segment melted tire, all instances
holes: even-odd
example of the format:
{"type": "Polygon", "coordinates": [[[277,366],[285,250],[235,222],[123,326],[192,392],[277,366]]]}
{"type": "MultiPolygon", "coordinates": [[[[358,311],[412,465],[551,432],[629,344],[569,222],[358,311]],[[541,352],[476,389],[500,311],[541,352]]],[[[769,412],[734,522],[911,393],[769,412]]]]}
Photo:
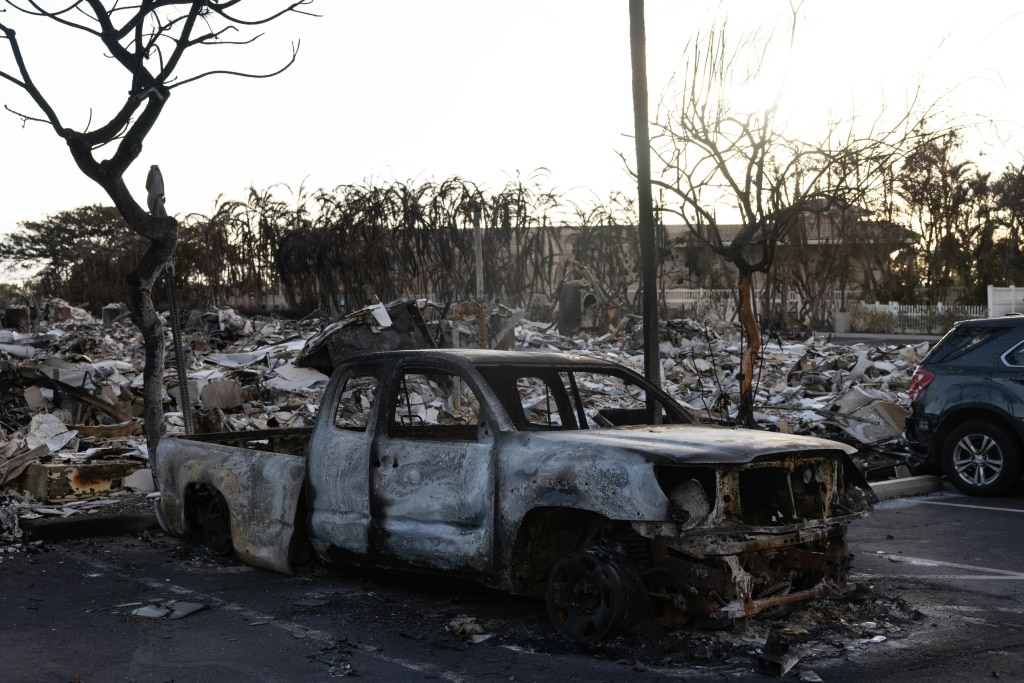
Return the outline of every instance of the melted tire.
{"type": "Polygon", "coordinates": [[[233,553],[233,543],[231,535],[231,526],[230,511],[226,501],[219,492],[214,490],[206,507],[202,530],[202,537],[205,544],[217,555],[226,556],[233,553]]]}
{"type": "Polygon", "coordinates": [[[558,632],[566,639],[577,642],[593,642],[612,637],[626,630],[650,612],[650,605],[644,587],[631,562],[619,551],[600,545],[595,545],[582,550],[568,553],[557,562],[550,572],[545,596],[549,617],[558,632]]]}

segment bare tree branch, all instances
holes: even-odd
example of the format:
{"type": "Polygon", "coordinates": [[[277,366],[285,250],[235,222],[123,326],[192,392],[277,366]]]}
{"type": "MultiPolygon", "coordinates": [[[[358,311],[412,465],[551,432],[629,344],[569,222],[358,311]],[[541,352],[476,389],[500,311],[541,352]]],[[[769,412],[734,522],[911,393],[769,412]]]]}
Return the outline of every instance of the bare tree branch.
{"type": "MultiPolygon", "coordinates": [[[[72,158],[82,172],[102,187],[131,230],[149,242],[136,267],[128,275],[131,314],[145,341],[144,415],[150,455],[154,458],[163,427],[162,407],[164,344],[162,321],[153,304],[151,293],[154,285],[175,252],[179,227],[176,218],[151,214],[131,195],[123,176],[141,152],[143,144],[161,114],[172,89],[214,73],[263,78],[275,75],[294,64],[298,49],[297,42],[282,68],[266,74],[252,74],[230,69],[211,69],[179,79],[176,73],[186,50],[201,45],[248,45],[259,36],[232,42],[222,39],[228,32],[268,23],[290,12],[298,13],[313,0],[270,4],[263,0],[256,19],[239,19],[233,11],[242,7],[241,0],[140,0],[126,3],[119,0],[72,0],[56,10],[46,10],[38,0],[6,0],[6,6],[23,17],[51,20],[56,26],[93,35],[107,54],[122,67],[128,81],[127,96],[107,122],[94,129],[77,130],[64,126],[53,107],[31,78],[12,21],[0,22],[0,33],[7,42],[17,70],[13,72],[0,70],[0,77],[24,91],[43,114],[39,116],[18,113],[24,121],[47,121],[67,144],[72,158]],[[107,159],[98,158],[96,151],[112,143],[115,148],[107,159]]],[[[255,8],[254,1],[244,7],[255,8]]]]}
{"type": "MultiPolygon", "coordinates": [[[[746,35],[732,42],[723,25],[697,37],[688,47],[686,62],[674,80],[676,97],[662,101],[652,127],[652,148],[662,172],[651,181],[668,200],[662,210],[680,218],[693,242],[702,244],[736,268],[740,286],[740,316],[748,343],[742,365],[739,422],[753,426],[753,370],[760,344],[759,330],[750,290],[754,274],[770,272],[781,244],[798,232],[804,216],[840,205],[843,210],[864,201],[890,173],[890,169],[905,153],[913,124],[921,117],[911,109],[890,126],[874,128],[862,139],[853,135],[853,122],[842,136],[840,122],[834,122],[823,144],[786,136],[777,105],[741,109],[731,102],[732,89],[764,81],[763,67],[770,62],[768,47],[773,36],[746,35]],[[717,216],[721,208],[730,208],[739,215],[727,238],[717,216]]],[[[788,38],[793,49],[799,4],[795,4],[788,38]]]]}

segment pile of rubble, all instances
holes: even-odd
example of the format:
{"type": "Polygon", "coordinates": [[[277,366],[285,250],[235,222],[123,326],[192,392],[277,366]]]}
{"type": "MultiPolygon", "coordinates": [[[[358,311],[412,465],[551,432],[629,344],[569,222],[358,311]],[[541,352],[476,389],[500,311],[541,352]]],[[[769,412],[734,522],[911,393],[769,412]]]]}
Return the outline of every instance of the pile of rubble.
{"type": "MultiPolygon", "coordinates": [[[[901,437],[909,399],[907,393],[913,372],[928,350],[930,343],[878,345],[858,344],[847,346],[832,343],[829,336],[812,336],[800,342],[785,342],[777,337],[762,347],[755,385],[756,421],[766,429],[819,436],[849,443],[861,449],[857,460],[866,474],[880,477],[908,471],[909,456],[901,437]]],[[[739,374],[744,345],[740,326],[728,323],[700,324],[690,320],[673,320],[661,325],[660,350],[664,387],[703,420],[730,424],[735,421],[739,402],[739,374]]],[[[643,372],[641,329],[629,334],[579,335],[570,339],[552,333],[546,325],[522,321],[516,331],[517,346],[527,349],[543,349],[588,354],[609,359],[643,372]]]]}
{"type": "MultiPolygon", "coordinates": [[[[8,315],[21,329],[0,329],[0,494],[0,543],[12,543],[20,537],[16,518],[28,515],[70,515],[98,508],[79,503],[110,501],[128,491],[145,493],[153,490],[142,426],[142,339],[119,305],[105,307],[100,319],[60,301],[51,301],[28,327],[24,315],[8,315]]],[[[479,312],[464,306],[444,317],[431,305],[397,302],[372,306],[331,324],[315,319],[296,321],[263,317],[246,318],[229,309],[191,312],[182,325],[189,410],[184,410],[169,330],[164,402],[167,432],[185,433],[187,418],[196,433],[310,426],[333,364],[343,353],[408,345],[478,346],[479,312]]],[[[861,450],[859,462],[867,474],[890,475],[908,464],[900,439],[910,377],[928,346],[841,346],[814,336],[794,344],[775,338],[763,347],[757,380],[757,419],[765,428],[823,436],[856,444],[861,450]]],[[[743,338],[737,325],[674,320],[661,325],[660,342],[664,386],[703,419],[727,423],[735,419],[743,338]]],[[[628,324],[603,334],[559,335],[553,324],[524,320],[520,311],[505,311],[488,325],[501,345],[579,353],[610,359],[643,371],[641,330],[628,324]]]]}

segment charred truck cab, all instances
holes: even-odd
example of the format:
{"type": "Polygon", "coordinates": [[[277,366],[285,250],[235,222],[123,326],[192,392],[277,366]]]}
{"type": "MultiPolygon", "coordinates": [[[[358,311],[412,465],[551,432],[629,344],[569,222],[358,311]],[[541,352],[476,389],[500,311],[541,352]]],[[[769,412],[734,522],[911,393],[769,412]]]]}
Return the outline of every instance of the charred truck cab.
{"type": "Polygon", "coordinates": [[[274,433],[163,439],[157,459],[162,491],[157,510],[164,529],[179,536],[199,535],[255,565],[286,572],[310,550],[327,562],[455,573],[518,594],[544,596],[551,621],[565,638],[595,642],[649,618],[665,626],[724,625],[774,606],[843,592],[847,584],[847,523],[869,511],[874,495],[850,460],[851,446],[811,437],[701,425],[669,395],[627,368],[597,359],[549,353],[454,350],[415,350],[374,353],[352,358],[335,369],[312,431],[287,435],[293,447],[279,453],[274,433]],[[308,448],[293,446],[308,435],[308,448]]]}

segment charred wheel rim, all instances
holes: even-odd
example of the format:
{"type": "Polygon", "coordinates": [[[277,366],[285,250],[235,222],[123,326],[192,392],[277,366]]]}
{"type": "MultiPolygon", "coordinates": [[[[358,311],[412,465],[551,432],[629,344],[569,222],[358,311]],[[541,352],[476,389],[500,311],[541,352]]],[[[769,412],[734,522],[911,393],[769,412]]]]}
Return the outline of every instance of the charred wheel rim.
{"type": "Polygon", "coordinates": [[[227,503],[220,493],[214,492],[207,506],[203,528],[203,537],[205,542],[217,555],[228,555],[234,550],[231,536],[230,513],[227,503]]]}
{"type": "Polygon", "coordinates": [[[589,549],[566,554],[554,567],[550,576],[546,595],[549,615],[556,628],[566,638],[574,641],[593,642],[615,634],[623,627],[627,604],[627,592],[619,572],[613,564],[599,554],[589,549]]]}

